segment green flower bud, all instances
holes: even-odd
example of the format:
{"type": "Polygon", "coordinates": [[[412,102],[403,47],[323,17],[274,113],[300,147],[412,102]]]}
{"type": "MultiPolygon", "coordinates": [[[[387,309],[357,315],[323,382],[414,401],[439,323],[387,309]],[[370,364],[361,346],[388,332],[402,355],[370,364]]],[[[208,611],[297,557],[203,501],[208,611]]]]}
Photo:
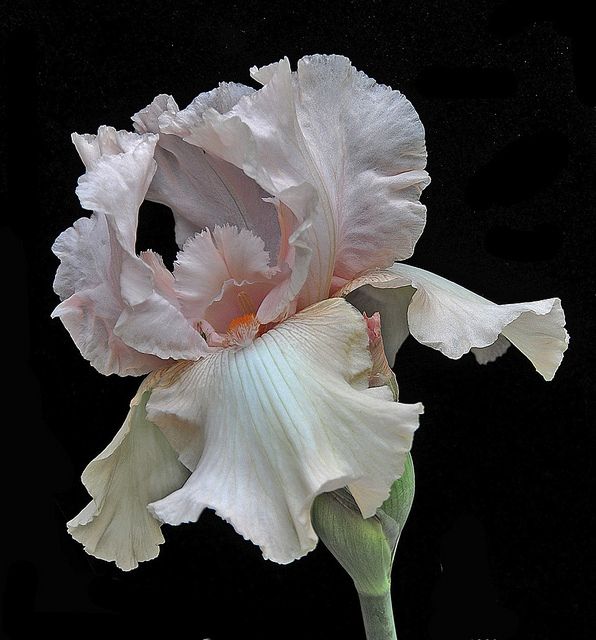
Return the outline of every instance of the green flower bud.
{"type": "Polygon", "coordinates": [[[388,592],[390,588],[391,570],[398,541],[409,513],[414,495],[414,472],[411,456],[408,455],[403,475],[391,486],[390,495],[373,517],[364,519],[352,495],[346,488],[318,496],[313,504],[312,515],[313,525],[321,540],[351,577],[359,594],[366,596],[379,596],[388,592]]]}

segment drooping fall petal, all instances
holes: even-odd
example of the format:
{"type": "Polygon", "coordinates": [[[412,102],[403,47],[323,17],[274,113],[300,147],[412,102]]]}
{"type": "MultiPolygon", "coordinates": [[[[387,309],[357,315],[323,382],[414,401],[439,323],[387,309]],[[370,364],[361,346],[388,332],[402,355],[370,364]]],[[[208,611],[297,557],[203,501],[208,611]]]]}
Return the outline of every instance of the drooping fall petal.
{"type": "MultiPolygon", "coordinates": [[[[367,289],[352,301],[359,306],[376,306],[381,313],[383,334],[387,344],[399,345],[407,331],[421,343],[439,350],[448,357],[455,359],[474,349],[478,362],[489,362],[505,352],[509,342],[518,348],[532,363],[538,372],[547,380],[552,380],[570,340],[565,328],[565,318],[559,298],[523,303],[498,305],[436,274],[408,265],[396,263],[391,269],[363,276],[345,286],[337,295],[348,295],[350,291],[367,284],[375,288],[373,297],[382,301],[381,304],[366,299],[367,289]],[[405,318],[384,317],[384,309],[388,309],[393,302],[403,303],[403,287],[410,298],[407,310],[407,329],[403,323],[405,318]]],[[[389,361],[393,362],[395,352],[387,354],[389,361]]]]}
{"type": "Polygon", "coordinates": [[[68,523],[68,532],[83,545],[88,553],[103,560],[114,561],[118,567],[126,571],[136,568],[140,562],[155,558],[159,552],[159,545],[164,542],[159,523],[147,510],[147,505],[181,487],[189,476],[189,471],[178,461],[176,453],[159,429],[147,420],[145,407],[151,391],[144,385],[133,400],[129,413],[122,427],[108,447],[87,466],[82,476],[82,481],[93,499],[80,513],[68,523]]]}
{"type": "MultiPolygon", "coordinates": [[[[154,390],[148,405],[149,419],[170,432],[197,433],[203,448],[189,481],[182,488],[150,507],[162,521],[174,524],[196,520],[206,506],[214,509],[222,518],[231,522],[238,532],[261,547],[266,557],[285,564],[313,549],[317,539],[310,520],[310,508],[315,495],[349,485],[357,497],[363,515],[370,516],[387,496],[392,482],[402,473],[405,457],[410,448],[422,405],[406,405],[395,402],[388,388],[367,389],[371,365],[366,324],[358,312],[342,299],[327,300],[293,316],[242,349],[225,349],[189,366],[172,385],[154,390]]],[[[193,439],[181,437],[170,439],[184,461],[193,461],[193,439]]]]}

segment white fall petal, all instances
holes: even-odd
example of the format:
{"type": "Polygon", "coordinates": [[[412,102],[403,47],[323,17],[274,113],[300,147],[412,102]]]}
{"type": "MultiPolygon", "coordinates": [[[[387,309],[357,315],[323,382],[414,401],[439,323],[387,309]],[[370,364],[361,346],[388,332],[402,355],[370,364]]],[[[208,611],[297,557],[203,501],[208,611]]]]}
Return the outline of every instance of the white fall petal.
{"type": "Polygon", "coordinates": [[[195,439],[187,435],[171,439],[182,460],[196,464],[191,477],[181,489],[149,506],[152,512],[163,522],[174,524],[197,520],[204,508],[211,508],[232,524],[239,533],[261,547],[265,557],[285,564],[311,551],[318,541],[310,520],[311,503],[318,494],[350,485],[365,517],[371,516],[387,496],[392,482],[401,475],[422,408],[420,404],[409,405],[396,403],[389,388],[367,388],[371,365],[366,324],[359,312],[341,298],[323,301],[293,316],[240,350],[225,349],[188,366],[171,386],[154,389],[147,407],[149,419],[171,433],[197,434],[195,439]],[[200,442],[200,457],[190,448],[200,442]]]}
{"type": "Polygon", "coordinates": [[[552,380],[570,340],[565,328],[565,316],[558,298],[532,302],[498,305],[436,274],[408,265],[397,263],[390,269],[363,276],[350,283],[339,293],[345,295],[353,291],[349,299],[360,308],[376,307],[381,313],[383,335],[386,347],[392,346],[387,355],[390,364],[394,362],[397,350],[409,332],[417,341],[440,351],[449,358],[456,359],[472,350],[481,364],[492,361],[504,353],[510,343],[517,347],[532,363],[537,371],[547,380],[552,380]],[[396,302],[402,310],[407,303],[407,313],[386,313],[396,302]],[[374,291],[371,298],[366,293],[373,287],[374,291]],[[358,295],[360,286],[363,291],[358,295]]]}
{"type": "Polygon", "coordinates": [[[146,404],[151,391],[143,385],[131,403],[131,409],[122,427],[108,447],[87,466],[82,476],[82,481],[93,499],[82,512],[68,523],[68,532],[83,545],[89,554],[107,561],[114,561],[118,567],[126,571],[136,568],[140,562],[155,558],[159,552],[159,545],[164,542],[159,523],[148,511],[147,506],[150,502],[160,499],[183,485],[189,475],[188,470],[178,461],[177,454],[157,427],[146,419],[146,404]]]}

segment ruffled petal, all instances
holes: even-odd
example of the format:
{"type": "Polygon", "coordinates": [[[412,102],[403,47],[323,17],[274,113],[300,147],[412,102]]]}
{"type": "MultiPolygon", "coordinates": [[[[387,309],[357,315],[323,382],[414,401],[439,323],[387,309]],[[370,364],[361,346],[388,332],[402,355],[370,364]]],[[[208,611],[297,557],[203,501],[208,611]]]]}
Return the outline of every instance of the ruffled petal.
{"type": "Polygon", "coordinates": [[[206,228],[227,224],[251,230],[263,239],[273,256],[277,250],[279,231],[273,205],[263,200],[268,194],[238,168],[187,143],[183,139],[192,125],[200,119],[205,109],[212,108],[224,113],[235,105],[242,96],[251,94],[255,90],[242,84],[222,83],[217,89],[200,95],[185,109],[180,111],[172,96],[160,95],[147,107],[132,117],[136,131],[158,133],[159,141],[155,153],[157,171],[147,194],[147,199],[164,204],[173,209],[176,225],[176,241],[181,248],[187,239],[206,228]]]}
{"type": "Polygon", "coordinates": [[[389,266],[394,260],[409,257],[424,226],[425,208],[419,201],[420,192],[428,183],[423,128],[411,104],[398,92],[376,83],[352,67],[348,59],[340,56],[312,56],[299,60],[297,73],[292,74],[287,58],[262,70],[253,70],[253,76],[266,85],[258,92],[241,98],[231,110],[223,114],[209,108],[202,115],[202,121],[191,127],[185,139],[241,168],[267,191],[288,205],[301,222],[311,219],[311,227],[305,239],[312,253],[308,276],[301,294],[300,308],[327,297],[333,276],[349,279],[366,269],[389,266]],[[318,199],[290,204],[286,190],[310,184],[318,199]]]}
{"type": "Polygon", "coordinates": [[[215,330],[225,332],[229,322],[235,317],[248,313],[255,315],[262,301],[275,285],[273,278],[278,272],[278,267],[269,267],[269,254],[265,249],[263,240],[247,230],[229,226],[216,226],[213,231],[206,230],[189,239],[178,256],[174,271],[176,291],[186,316],[198,320],[207,320],[215,330]]]}
{"type": "Polygon", "coordinates": [[[402,472],[422,406],[396,403],[387,388],[368,389],[371,366],[366,323],[360,314],[342,299],[327,300],[298,313],[242,349],[225,349],[185,368],[173,385],[155,390],[148,404],[148,418],[166,430],[200,434],[195,437],[172,440],[185,462],[197,464],[184,487],[149,507],[163,521],[173,524],[196,520],[206,506],[214,509],[242,535],[261,547],[266,558],[285,564],[313,549],[318,539],[311,525],[310,510],[314,496],[349,484],[361,498],[359,506],[365,517],[371,516],[387,496],[392,483],[402,472]],[[192,451],[197,442],[201,444],[201,456],[192,451]]]}
{"type": "Polygon", "coordinates": [[[151,391],[144,385],[133,400],[129,413],[122,427],[108,447],[87,466],[82,476],[82,481],[93,499],[82,512],[68,523],[68,532],[78,541],[83,544],[87,553],[106,561],[114,561],[118,567],[126,571],[136,568],[140,562],[155,558],[159,552],[159,545],[164,542],[159,523],[147,510],[148,503],[162,498],[183,485],[190,473],[178,460],[177,454],[157,427],[147,420],[145,406],[151,391]]]}
{"type": "Polygon", "coordinates": [[[106,215],[117,235],[118,241],[126,251],[134,253],[138,218],[138,210],[144,198],[155,171],[155,163],[153,157],[157,136],[150,134],[140,135],[122,131],[118,132],[110,127],[101,127],[96,136],[72,134],[73,141],[87,167],[87,171],[79,180],[76,192],[83,208],[106,215]]]}
{"type": "Polygon", "coordinates": [[[138,258],[135,253],[138,211],[155,170],[153,153],[158,136],[118,132],[108,127],[101,127],[96,136],[72,136],[77,148],[88,168],[86,174],[80,178],[77,190],[82,206],[95,212],[90,218],[79,220],[56,240],[53,250],[61,262],[56,274],[54,288],[63,301],[54,311],[53,316],[60,317],[83,355],[103,374],[138,375],[164,366],[164,359],[181,357],[195,359],[207,350],[204,340],[181,312],[167,285],[164,265],[138,258]]]}
{"type": "Polygon", "coordinates": [[[102,374],[141,375],[162,366],[164,361],[155,356],[141,353],[127,344],[114,333],[114,327],[125,306],[120,289],[120,280],[122,248],[110,232],[106,217],[93,215],[89,218],[82,218],[58,237],[52,248],[61,262],[56,274],[54,285],[55,291],[63,301],[52,313],[52,317],[59,317],[83,356],[102,374]]]}
{"type": "Polygon", "coordinates": [[[393,324],[384,320],[383,310],[389,308],[393,300],[403,307],[403,300],[398,300],[400,295],[410,298],[407,314],[408,329],[412,336],[421,343],[439,350],[448,357],[455,359],[474,349],[479,362],[489,362],[506,351],[509,342],[518,348],[532,363],[537,371],[547,380],[552,380],[570,340],[565,328],[565,316],[558,298],[525,303],[498,305],[450,281],[430,272],[408,265],[396,263],[391,269],[361,277],[339,291],[337,295],[346,295],[355,288],[368,284],[377,289],[371,298],[367,298],[367,289],[351,300],[369,313],[373,310],[380,310],[384,337],[389,332],[387,341],[399,342],[392,333],[404,335],[403,321],[393,324]],[[405,293],[398,293],[403,288],[405,293]]]}
{"type": "Polygon", "coordinates": [[[475,357],[478,363],[483,365],[494,361],[505,353],[511,344],[501,333],[494,343],[486,347],[478,348],[472,347],[471,351],[475,357]]]}

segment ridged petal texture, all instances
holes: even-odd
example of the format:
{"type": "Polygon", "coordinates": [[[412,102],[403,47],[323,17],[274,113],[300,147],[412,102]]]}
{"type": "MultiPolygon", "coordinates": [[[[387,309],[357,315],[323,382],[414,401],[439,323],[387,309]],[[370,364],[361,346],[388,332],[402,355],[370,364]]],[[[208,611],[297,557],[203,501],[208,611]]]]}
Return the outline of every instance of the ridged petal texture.
{"type": "Polygon", "coordinates": [[[241,350],[227,349],[189,365],[171,386],[155,389],[147,406],[149,419],[164,428],[164,433],[193,472],[184,487],[149,506],[160,520],[173,524],[196,520],[206,506],[212,508],[241,534],[261,547],[265,557],[281,563],[287,563],[311,551],[318,540],[310,521],[310,509],[315,495],[349,485],[365,517],[372,515],[388,495],[392,482],[402,473],[422,406],[396,403],[388,387],[367,388],[371,367],[366,321],[355,309],[342,299],[325,300],[289,318],[241,350]]]}

